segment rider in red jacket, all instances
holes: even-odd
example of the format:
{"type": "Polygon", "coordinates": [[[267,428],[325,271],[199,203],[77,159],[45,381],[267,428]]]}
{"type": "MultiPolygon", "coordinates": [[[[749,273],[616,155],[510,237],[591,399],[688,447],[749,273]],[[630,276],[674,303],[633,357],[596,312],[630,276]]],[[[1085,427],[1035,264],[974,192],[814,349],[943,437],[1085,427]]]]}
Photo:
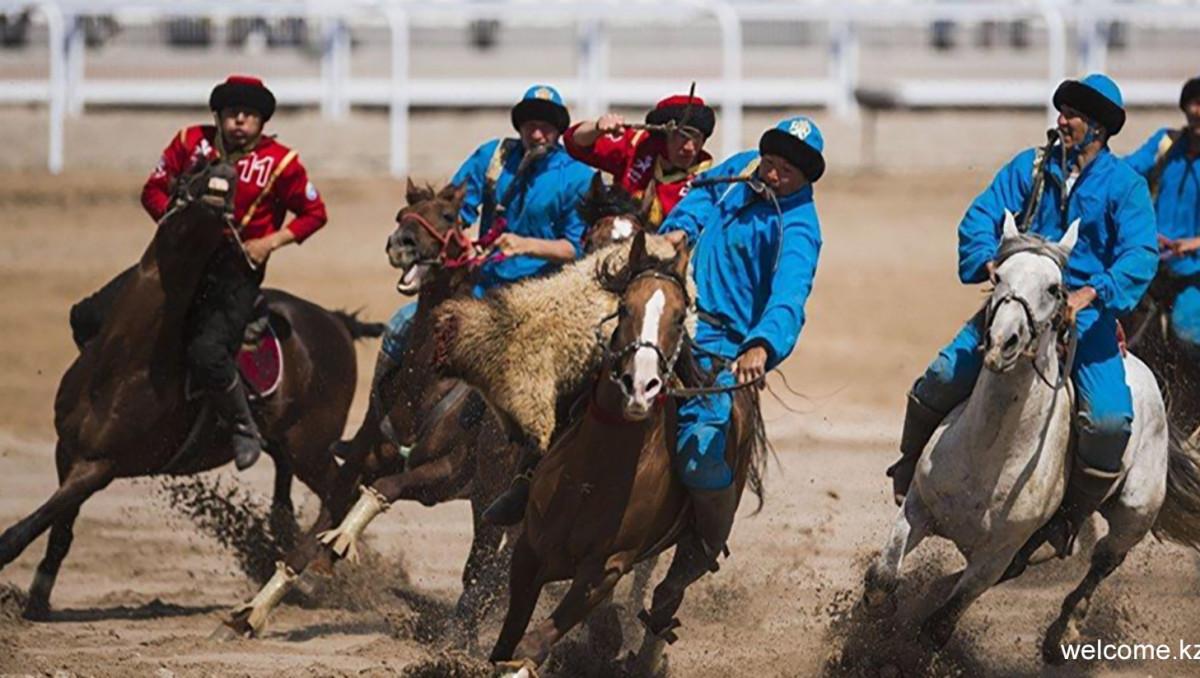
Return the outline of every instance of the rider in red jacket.
{"type": "MultiPolygon", "coordinates": [[[[209,103],[217,124],[184,128],[171,140],[142,190],[142,204],[155,221],[161,220],[170,202],[169,183],[202,159],[224,158],[236,167],[238,176],[233,217],[242,243],[242,253],[231,247],[219,249],[206,264],[186,320],[186,356],[194,386],[208,394],[220,415],[231,428],[236,462],[239,470],[254,464],[262,450],[262,443],[233,359],[253,314],[268,259],[273,251],[288,244],[302,242],[323,226],[327,219],[325,206],[294,151],[261,132],[276,108],[275,97],[259,78],[231,76],[212,90],[209,103]],[[296,216],[284,227],[287,211],[296,216]]],[[[79,348],[98,333],[109,308],[133,273],[132,267],[71,309],[71,326],[79,348]]]]}
{"type": "Polygon", "coordinates": [[[571,156],[591,166],[612,174],[616,183],[645,203],[649,230],[655,231],[672,209],[686,194],[693,178],[711,167],[713,158],[702,148],[715,129],[715,113],[699,96],[675,95],[662,100],[646,116],[646,123],[653,125],[664,125],[673,122],[676,128],[669,132],[651,131],[627,127],[622,115],[609,113],[594,121],[586,121],[569,128],[564,136],[564,143],[571,156]]]}

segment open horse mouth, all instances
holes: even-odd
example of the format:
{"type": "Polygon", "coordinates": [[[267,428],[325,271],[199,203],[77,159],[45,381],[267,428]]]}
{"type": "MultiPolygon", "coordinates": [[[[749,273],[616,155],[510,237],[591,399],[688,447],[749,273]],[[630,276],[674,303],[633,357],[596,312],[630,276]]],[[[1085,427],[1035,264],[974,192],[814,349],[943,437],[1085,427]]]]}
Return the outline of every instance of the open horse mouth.
{"type": "Polygon", "coordinates": [[[396,288],[399,293],[409,296],[415,295],[419,292],[422,280],[429,266],[424,264],[412,264],[403,274],[397,283],[396,288]]]}

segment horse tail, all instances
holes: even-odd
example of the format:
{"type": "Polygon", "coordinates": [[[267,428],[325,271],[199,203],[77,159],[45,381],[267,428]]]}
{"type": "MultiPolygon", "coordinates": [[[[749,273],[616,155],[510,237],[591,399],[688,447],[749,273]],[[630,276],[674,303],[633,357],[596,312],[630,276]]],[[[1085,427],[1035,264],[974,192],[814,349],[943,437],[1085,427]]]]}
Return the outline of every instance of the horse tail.
{"type": "Polygon", "coordinates": [[[759,513],[763,509],[765,495],[764,480],[766,474],[771,447],[767,436],[765,424],[761,411],[759,393],[756,388],[751,387],[743,390],[747,397],[750,432],[750,448],[748,452],[748,465],[747,484],[756,497],[758,502],[754,514],[759,513]]]}
{"type": "Polygon", "coordinates": [[[350,312],[343,310],[335,310],[330,312],[344,325],[353,340],[359,340],[365,338],[380,338],[387,332],[387,325],[383,323],[365,322],[359,319],[362,309],[350,312]]]}
{"type": "Polygon", "coordinates": [[[1182,432],[1172,425],[1169,428],[1167,487],[1164,503],[1152,528],[1156,537],[1173,541],[1200,550],[1200,455],[1195,446],[1187,443],[1182,432]]]}

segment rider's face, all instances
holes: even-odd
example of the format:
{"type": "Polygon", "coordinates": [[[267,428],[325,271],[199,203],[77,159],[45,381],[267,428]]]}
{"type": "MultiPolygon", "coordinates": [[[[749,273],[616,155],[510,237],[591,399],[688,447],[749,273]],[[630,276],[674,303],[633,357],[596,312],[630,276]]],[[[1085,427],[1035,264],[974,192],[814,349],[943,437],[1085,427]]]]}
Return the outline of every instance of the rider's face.
{"type": "Polygon", "coordinates": [[[1193,135],[1200,135],[1200,97],[1195,97],[1184,103],[1183,110],[1186,117],[1187,126],[1193,135]]]}
{"type": "Polygon", "coordinates": [[[258,112],[244,106],[231,106],[221,110],[219,116],[221,129],[230,151],[240,149],[256,139],[261,133],[263,125],[262,118],[258,112]]]}
{"type": "Polygon", "coordinates": [[[807,180],[799,169],[779,156],[769,154],[761,155],[760,164],[757,171],[758,178],[772,188],[779,197],[790,195],[806,185],[807,180]]]}
{"type": "Polygon", "coordinates": [[[672,130],[667,136],[666,145],[666,158],[672,167],[680,169],[691,168],[695,163],[706,140],[703,134],[698,131],[688,128],[672,130]]]}
{"type": "Polygon", "coordinates": [[[1069,106],[1063,105],[1060,110],[1057,121],[1057,126],[1064,139],[1064,143],[1069,147],[1077,146],[1083,143],[1087,136],[1089,120],[1084,114],[1069,106]]]}
{"type": "Polygon", "coordinates": [[[527,151],[537,146],[549,145],[557,143],[560,134],[556,127],[547,122],[538,120],[527,120],[521,124],[518,131],[522,142],[527,151]]]}

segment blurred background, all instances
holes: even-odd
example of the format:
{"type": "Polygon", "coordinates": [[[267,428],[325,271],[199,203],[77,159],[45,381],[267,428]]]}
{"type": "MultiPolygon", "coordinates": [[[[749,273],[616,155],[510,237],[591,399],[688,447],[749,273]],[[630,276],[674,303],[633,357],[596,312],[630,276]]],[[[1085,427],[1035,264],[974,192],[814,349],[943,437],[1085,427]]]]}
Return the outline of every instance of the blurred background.
{"type": "Polygon", "coordinates": [[[529,83],[546,82],[561,88],[576,119],[616,108],[638,114],[666,94],[684,91],[696,80],[698,94],[720,107],[720,125],[710,147],[720,157],[752,143],[781,109],[809,111],[833,130],[830,156],[835,169],[948,167],[997,161],[1016,143],[1034,143],[1039,136],[1007,136],[1003,121],[1026,120],[1041,128],[1052,89],[1063,78],[1103,69],[1118,79],[1132,108],[1174,108],[1180,84],[1200,69],[1200,4],[1189,0],[992,2],[918,0],[794,1],[725,0],[579,1],[572,0],[272,1],[46,0],[38,3],[0,2],[0,116],[1,169],[149,168],[164,137],[183,123],[206,118],[204,104],[211,86],[231,72],[258,74],[276,92],[284,111],[271,127],[302,147],[317,172],[337,175],[429,173],[444,176],[483,138],[506,132],[507,110],[529,83]],[[441,140],[432,152],[424,142],[441,140]]]}

